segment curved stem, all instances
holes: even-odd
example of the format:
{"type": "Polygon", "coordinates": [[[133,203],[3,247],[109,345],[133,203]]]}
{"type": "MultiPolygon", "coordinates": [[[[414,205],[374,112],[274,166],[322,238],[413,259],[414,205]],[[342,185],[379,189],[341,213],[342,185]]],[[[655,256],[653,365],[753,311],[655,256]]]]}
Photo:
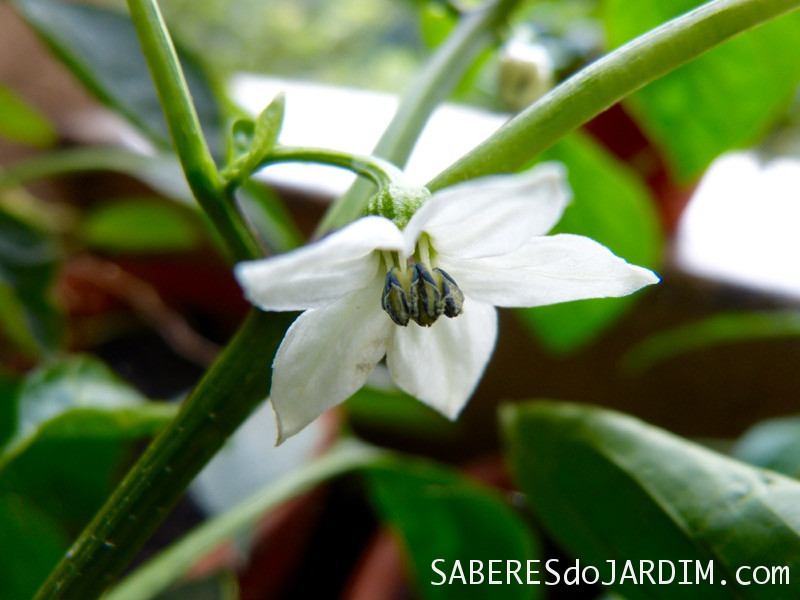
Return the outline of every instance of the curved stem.
{"type": "Polygon", "coordinates": [[[635,39],[593,63],[564,82],[509,122],[477,147],[433,179],[427,187],[432,191],[466,180],[489,174],[513,172],[525,165],[567,133],[586,122],[629,94],[739,33],[800,7],[800,0],[714,0],[635,39]]]}
{"type": "Polygon", "coordinates": [[[158,435],[39,590],[36,600],[77,598],[88,600],[98,597],[117,577],[185,491],[191,481],[236,429],[267,396],[271,382],[271,362],[286,329],[297,313],[269,313],[253,310],[236,335],[187,399],[176,417],[158,435]]]}
{"type": "Polygon", "coordinates": [[[203,135],[178,58],[155,0],[128,0],[128,5],[144,54],[158,93],[173,143],[190,187],[196,199],[215,225],[236,261],[258,258],[263,255],[258,243],[240,213],[232,195],[227,193],[203,135]]]}
{"type": "Polygon", "coordinates": [[[350,170],[370,180],[376,185],[383,187],[402,180],[405,176],[398,168],[389,162],[377,157],[357,155],[329,149],[306,147],[276,146],[261,161],[260,166],[284,162],[307,162],[331,165],[350,170]]]}
{"type": "MultiPolygon", "coordinates": [[[[403,98],[394,117],[373,151],[374,155],[382,157],[401,167],[405,165],[418,138],[430,115],[438,104],[448,96],[480,52],[495,40],[497,30],[521,0],[500,0],[484,8],[464,16],[454,31],[440,47],[410,87],[410,91],[403,98]]],[[[346,194],[333,203],[321,221],[315,233],[318,237],[357,218],[375,189],[367,182],[357,180],[346,194]]]]}

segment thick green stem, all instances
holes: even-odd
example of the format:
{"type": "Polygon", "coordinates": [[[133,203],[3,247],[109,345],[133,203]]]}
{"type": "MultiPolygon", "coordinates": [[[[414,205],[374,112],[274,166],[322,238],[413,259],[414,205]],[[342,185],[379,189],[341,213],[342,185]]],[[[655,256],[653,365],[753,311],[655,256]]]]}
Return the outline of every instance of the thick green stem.
{"type": "Polygon", "coordinates": [[[800,0],[714,0],[633,40],[580,71],[513,119],[481,144],[433,179],[427,186],[431,191],[483,175],[512,172],[520,168],[567,133],[585,123],[629,94],[732,37],[776,17],[800,7],[800,0]]]}
{"type": "Polygon", "coordinates": [[[239,505],[204,523],[134,572],[108,593],[103,600],[138,600],[155,597],[180,578],[203,556],[240,533],[255,528],[260,517],[287,500],[308,490],[314,486],[353,470],[373,464],[385,458],[386,453],[370,446],[351,440],[342,443],[320,458],[283,476],[243,501],[239,505]]]}
{"type": "Polygon", "coordinates": [[[295,313],[267,313],[253,310],[226,349],[187,399],[178,415],[156,438],[40,589],[36,598],[40,600],[56,598],[90,600],[96,598],[114,581],[183,493],[191,481],[236,429],[268,395],[271,379],[271,362],[286,328],[295,317],[295,313]]]}
{"type": "MultiPolygon", "coordinates": [[[[401,167],[405,164],[422,130],[435,107],[448,96],[481,51],[495,41],[498,29],[521,0],[501,0],[485,8],[466,15],[421,72],[402,101],[393,119],[376,146],[373,153],[401,167]]],[[[369,198],[374,192],[374,188],[369,182],[358,180],[348,192],[334,203],[320,222],[315,235],[320,236],[332,229],[342,226],[358,217],[369,198]]]]}
{"type": "Polygon", "coordinates": [[[173,143],[190,187],[198,202],[213,222],[236,260],[247,260],[262,256],[261,248],[239,212],[233,196],[226,193],[224,185],[204,138],[190,94],[173,45],[155,0],[128,0],[129,9],[160,99],[173,143]]]}

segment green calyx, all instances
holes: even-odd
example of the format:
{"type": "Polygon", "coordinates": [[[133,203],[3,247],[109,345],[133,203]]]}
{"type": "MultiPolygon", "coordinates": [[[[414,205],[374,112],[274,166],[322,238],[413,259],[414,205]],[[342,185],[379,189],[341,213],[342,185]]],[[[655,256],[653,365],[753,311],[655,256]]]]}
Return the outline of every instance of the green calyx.
{"type": "Polygon", "coordinates": [[[369,201],[364,211],[364,215],[378,215],[392,220],[400,229],[404,228],[416,211],[431,195],[427,188],[412,186],[396,183],[390,183],[381,188],[369,201]]]}

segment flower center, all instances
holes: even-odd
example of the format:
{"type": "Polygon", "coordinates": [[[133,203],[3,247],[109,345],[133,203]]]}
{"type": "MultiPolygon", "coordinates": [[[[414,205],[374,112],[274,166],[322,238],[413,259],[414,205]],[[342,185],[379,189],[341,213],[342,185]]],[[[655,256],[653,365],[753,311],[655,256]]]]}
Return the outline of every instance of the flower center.
{"type": "Polygon", "coordinates": [[[429,327],[442,315],[451,318],[461,315],[463,308],[464,296],[454,280],[442,269],[431,267],[427,243],[423,241],[416,252],[422,260],[409,265],[394,266],[392,259],[386,255],[388,271],[381,303],[382,307],[397,325],[406,326],[411,319],[420,326],[429,327]]]}

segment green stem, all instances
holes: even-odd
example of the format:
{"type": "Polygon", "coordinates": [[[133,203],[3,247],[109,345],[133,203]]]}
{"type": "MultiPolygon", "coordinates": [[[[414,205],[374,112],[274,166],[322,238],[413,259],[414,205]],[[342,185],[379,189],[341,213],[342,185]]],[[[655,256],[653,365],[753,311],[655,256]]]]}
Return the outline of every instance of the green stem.
{"type": "Polygon", "coordinates": [[[228,511],[204,523],[173,545],[156,556],[117,585],[105,596],[103,600],[138,600],[155,597],[184,575],[196,561],[236,535],[254,528],[259,518],[285,501],[322,483],[351,471],[370,465],[383,458],[385,453],[365,444],[351,441],[342,443],[320,458],[281,477],[228,511]]]}
{"type": "MultiPolygon", "coordinates": [[[[464,16],[454,31],[440,47],[412,84],[409,92],[404,97],[394,117],[373,151],[374,155],[379,156],[401,167],[405,165],[422,130],[435,107],[448,96],[481,51],[495,41],[498,31],[520,0],[500,0],[490,6],[464,16]]],[[[340,227],[358,217],[369,198],[374,192],[374,188],[369,182],[357,181],[346,194],[334,202],[319,224],[316,233],[317,238],[332,229],[340,227]]]]}
{"type": "Polygon", "coordinates": [[[39,590],[37,600],[62,598],[88,600],[96,598],[113,582],[185,491],[190,482],[236,429],[267,396],[271,381],[271,362],[286,328],[297,315],[293,313],[274,314],[253,310],[237,334],[187,399],[175,419],[158,435],[39,590]]]}
{"type": "Polygon", "coordinates": [[[263,255],[258,243],[240,213],[232,195],[226,193],[225,187],[204,138],[190,94],[173,45],[155,0],[128,0],[128,6],[163,109],[172,140],[190,187],[198,202],[213,222],[236,260],[254,259],[263,255]]]}
{"type": "Polygon", "coordinates": [[[157,160],[169,160],[162,156],[156,158],[116,148],[85,147],[63,150],[29,158],[0,169],[0,191],[16,187],[38,179],[84,172],[103,171],[113,171],[135,176],[141,171],[153,167],[157,160]]]}
{"type": "Polygon", "coordinates": [[[432,191],[483,175],[512,172],[519,169],[566,134],[594,117],[634,91],[732,37],[776,17],[800,7],[800,0],[714,0],[633,40],[580,71],[509,122],[477,147],[433,179],[427,186],[432,191]]]}
{"type": "Polygon", "coordinates": [[[395,182],[401,181],[404,177],[401,171],[391,163],[380,158],[371,156],[357,155],[339,151],[319,148],[282,146],[276,146],[261,161],[260,166],[284,162],[307,162],[325,164],[340,167],[354,172],[368,179],[378,186],[383,187],[395,182]]]}

